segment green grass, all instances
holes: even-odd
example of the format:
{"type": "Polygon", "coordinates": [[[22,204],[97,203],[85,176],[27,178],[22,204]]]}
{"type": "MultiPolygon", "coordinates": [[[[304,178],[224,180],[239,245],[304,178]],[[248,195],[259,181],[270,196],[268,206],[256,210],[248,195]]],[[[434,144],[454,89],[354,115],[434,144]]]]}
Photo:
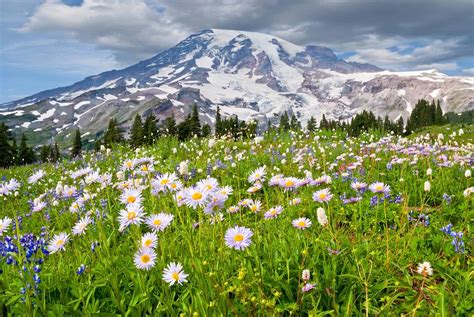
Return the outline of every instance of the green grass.
{"type": "MultiPolygon", "coordinates": [[[[25,249],[21,247],[18,253],[3,253],[0,257],[0,306],[11,315],[85,315],[107,313],[133,316],[156,315],[212,316],[217,315],[343,315],[372,315],[464,316],[473,313],[472,271],[472,243],[473,195],[466,197],[462,194],[474,181],[463,176],[469,167],[468,158],[472,151],[472,125],[461,139],[443,140],[452,147],[431,147],[435,140],[421,142],[416,136],[401,140],[396,138],[379,140],[378,136],[366,134],[357,139],[324,132],[307,136],[302,133],[267,136],[262,142],[219,140],[210,148],[207,139],[195,139],[185,143],[172,139],[163,139],[153,146],[134,151],[123,147],[113,148],[110,155],[89,153],[79,160],[65,160],[57,165],[29,166],[0,171],[5,180],[16,179],[22,184],[17,193],[3,197],[0,205],[1,215],[15,220],[0,240],[10,235],[13,244],[19,246],[18,238],[29,232],[38,237],[43,231],[46,244],[58,232],[70,232],[78,217],[90,212],[95,221],[82,236],[72,236],[64,251],[48,255],[38,250],[27,262],[25,249]],[[133,262],[142,234],[149,231],[146,225],[134,225],[119,233],[118,213],[123,209],[118,186],[104,186],[100,183],[84,184],[82,178],[72,179],[69,173],[87,166],[102,173],[112,173],[113,185],[120,182],[116,175],[126,159],[152,157],[156,172],[174,172],[181,161],[189,160],[189,170],[195,169],[196,177],[181,182],[187,187],[206,177],[209,170],[220,186],[231,186],[235,192],[229,196],[222,211],[224,219],[213,224],[203,210],[177,205],[171,193],[153,195],[150,190],[151,175],[140,175],[139,170],[124,173],[124,177],[142,181],[145,214],[165,212],[175,215],[171,226],[158,234],[157,263],[150,271],[138,270],[133,262]],[[252,194],[246,192],[251,185],[246,179],[253,170],[266,165],[267,179],[279,173],[303,179],[307,170],[315,177],[331,175],[332,183],[318,186],[303,186],[291,192],[265,182],[261,190],[252,194]],[[339,197],[344,194],[349,198],[358,194],[349,186],[354,178],[369,184],[380,180],[391,187],[391,198],[372,207],[373,192],[366,191],[359,202],[345,205],[339,197]],[[78,215],[68,211],[74,199],[58,199],[53,193],[59,181],[66,185],[75,186],[92,195],[78,215]],[[252,244],[244,250],[230,249],[223,239],[227,230],[237,224],[253,230],[252,244]],[[170,286],[162,280],[163,270],[171,262],[180,262],[188,276],[188,284],[170,286]],[[256,214],[243,207],[236,215],[227,213],[226,208],[246,198],[262,201],[262,210],[256,214]],[[441,231],[448,223],[453,223],[453,230],[464,232],[465,253],[456,253],[451,243],[452,238],[441,231]],[[314,202],[312,198],[314,191],[328,187],[335,196],[327,203],[314,202]],[[314,289],[303,294],[301,274],[304,269],[310,270],[314,289]],[[305,230],[294,229],[291,220],[307,216],[313,225],[305,230]],[[262,214],[278,204],[285,209],[278,218],[266,220],[262,214]],[[425,277],[417,273],[417,264],[429,261],[435,273],[425,277]],[[31,213],[30,202],[39,197],[49,204],[41,212],[31,213]],[[47,175],[36,184],[28,185],[27,178],[41,167],[47,175]],[[318,223],[316,209],[323,206],[330,224],[323,227],[318,223]],[[41,281],[34,290],[34,266],[39,258],[44,260],[39,275],[41,281]],[[429,225],[407,219],[411,210],[413,218],[423,214],[429,216],[429,225]],[[442,153],[453,164],[448,167],[439,166],[442,153]],[[82,263],[88,268],[80,276],[75,272],[82,263]],[[424,181],[430,181],[431,191],[423,191],[424,181]],[[290,204],[293,197],[302,199],[299,205],[290,204]],[[90,244],[94,242],[101,244],[92,253],[90,244]],[[442,198],[445,193],[452,198],[449,204],[442,198]],[[10,255],[18,264],[6,264],[10,255]],[[356,161],[361,163],[354,169],[347,168],[356,161]],[[386,164],[397,158],[405,160],[398,163],[386,164]],[[427,175],[427,168],[433,169],[432,176],[427,175]],[[340,251],[337,255],[327,249],[340,251]],[[16,219],[22,217],[21,225],[16,219]]],[[[434,135],[447,129],[440,127],[430,130],[434,135]]]]}

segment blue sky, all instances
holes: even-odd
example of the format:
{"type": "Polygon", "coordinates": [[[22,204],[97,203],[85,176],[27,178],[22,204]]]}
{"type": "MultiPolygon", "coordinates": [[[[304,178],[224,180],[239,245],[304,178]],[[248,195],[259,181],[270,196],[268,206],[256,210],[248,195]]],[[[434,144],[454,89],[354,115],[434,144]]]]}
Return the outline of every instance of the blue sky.
{"type": "Polygon", "coordinates": [[[471,1],[403,0],[398,1],[346,0],[331,1],[297,0],[193,0],[44,0],[1,0],[0,5],[0,103],[18,99],[43,90],[67,85],[106,70],[121,68],[150,57],[162,50],[172,46],[192,33],[208,28],[235,29],[268,33],[300,45],[315,44],[329,46],[341,57],[351,61],[366,62],[391,70],[437,69],[450,75],[474,76],[474,55],[473,6],[471,1]]]}

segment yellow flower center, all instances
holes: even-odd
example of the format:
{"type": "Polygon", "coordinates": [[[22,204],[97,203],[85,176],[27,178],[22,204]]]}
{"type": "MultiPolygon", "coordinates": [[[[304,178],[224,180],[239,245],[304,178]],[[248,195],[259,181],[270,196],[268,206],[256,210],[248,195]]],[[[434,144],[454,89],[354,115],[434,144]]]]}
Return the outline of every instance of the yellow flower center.
{"type": "Polygon", "coordinates": [[[143,165],[142,167],[142,171],[148,171],[148,169],[147,165],[143,165]]]}
{"type": "Polygon", "coordinates": [[[155,219],[153,222],[153,224],[157,226],[161,225],[162,221],[158,219],[155,219]]]}
{"type": "Polygon", "coordinates": [[[202,198],[202,194],[198,192],[196,192],[192,195],[192,199],[195,200],[200,200],[202,198]]]}
{"type": "Polygon", "coordinates": [[[142,255],[140,259],[141,259],[141,262],[146,264],[147,263],[151,260],[150,256],[147,254],[143,254],[145,255],[142,255]]]}
{"type": "Polygon", "coordinates": [[[320,199],[323,200],[327,197],[327,194],[325,193],[320,193],[319,196],[320,199]]]}
{"type": "Polygon", "coordinates": [[[174,190],[175,189],[177,188],[177,184],[176,183],[172,183],[171,186],[174,190]]]}
{"type": "Polygon", "coordinates": [[[307,224],[303,221],[299,221],[298,224],[299,227],[303,227],[307,224]]]}
{"type": "Polygon", "coordinates": [[[243,235],[239,233],[240,234],[236,234],[234,237],[234,241],[238,242],[242,242],[244,238],[244,237],[243,235]]]}
{"type": "Polygon", "coordinates": [[[128,162],[127,163],[127,167],[131,167],[132,166],[132,162],[130,161],[128,162]]]}
{"type": "Polygon", "coordinates": [[[179,276],[178,272],[173,272],[171,276],[175,281],[178,281],[179,280],[179,276]]]}
{"type": "Polygon", "coordinates": [[[379,185],[377,185],[376,188],[377,191],[379,191],[383,190],[383,186],[379,185]]]}
{"type": "Polygon", "coordinates": [[[294,186],[294,182],[290,180],[288,180],[285,182],[285,186],[288,187],[294,186]]]}
{"type": "Polygon", "coordinates": [[[169,179],[164,179],[159,183],[162,185],[166,185],[170,182],[169,179]]]}
{"type": "Polygon", "coordinates": [[[212,186],[208,184],[207,183],[206,188],[209,190],[213,189],[212,188],[212,186]]]}
{"type": "Polygon", "coordinates": [[[256,210],[257,212],[257,207],[258,206],[255,205],[251,206],[251,210],[255,212],[256,210]]]}
{"type": "Polygon", "coordinates": [[[128,212],[127,216],[128,220],[131,220],[135,218],[136,216],[136,212],[132,211],[131,211],[129,212],[128,212]]]}
{"type": "Polygon", "coordinates": [[[134,196],[130,196],[127,198],[127,202],[130,203],[134,203],[136,201],[136,197],[134,196]]]}
{"type": "Polygon", "coordinates": [[[153,240],[149,239],[145,241],[144,244],[146,247],[150,247],[152,245],[152,241],[153,240]]]}
{"type": "Polygon", "coordinates": [[[59,245],[59,246],[64,244],[64,241],[62,239],[58,239],[60,240],[57,240],[56,244],[59,245]]]}

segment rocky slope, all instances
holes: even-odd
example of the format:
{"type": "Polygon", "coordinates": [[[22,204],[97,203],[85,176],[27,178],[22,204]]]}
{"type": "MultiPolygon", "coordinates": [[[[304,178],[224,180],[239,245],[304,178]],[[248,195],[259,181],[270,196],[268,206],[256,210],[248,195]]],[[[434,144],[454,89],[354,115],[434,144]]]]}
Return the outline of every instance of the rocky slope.
{"type": "Polygon", "coordinates": [[[147,115],[150,111],[161,119],[174,113],[178,121],[188,114],[191,104],[199,105],[201,120],[212,124],[217,106],[221,108],[223,116],[235,114],[246,120],[255,119],[263,122],[284,111],[296,114],[304,123],[311,115],[319,119],[324,113],[329,119],[348,119],[363,110],[370,110],[381,116],[388,114],[392,120],[400,116],[407,117],[418,99],[439,99],[444,111],[460,112],[474,109],[474,80],[470,78],[450,77],[434,70],[406,72],[394,72],[383,70],[373,65],[348,62],[338,58],[330,48],[311,45],[306,47],[298,46],[273,36],[259,33],[212,29],[192,35],[175,46],[151,58],[121,70],[114,70],[90,77],[72,85],[42,92],[20,100],[1,105],[0,119],[19,132],[27,130],[36,132],[33,137],[41,141],[52,137],[64,139],[74,127],[80,127],[85,137],[91,140],[102,133],[111,117],[116,117],[122,125],[128,126],[136,113],[147,115]]]}

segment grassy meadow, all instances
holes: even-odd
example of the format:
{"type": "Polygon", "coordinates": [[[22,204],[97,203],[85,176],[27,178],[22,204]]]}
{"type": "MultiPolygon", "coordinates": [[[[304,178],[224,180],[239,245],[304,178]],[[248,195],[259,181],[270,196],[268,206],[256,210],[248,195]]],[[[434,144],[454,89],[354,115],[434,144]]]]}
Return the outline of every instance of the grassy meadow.
{"type": "Polygon", "coordinates": [[[277,316],[281,315],[316,316],[468,316],[474,313],[472,239],[472,221],[474,214],[474,182],[472,177],[474,128],[446,126],[405,138],[366,133],[355,139],[342,133],[322,131],[309,134],[302,132],[271,134],[251,140],[195,139],[182,143],[172,138],[162,138],[153,146],[136,149],[120,146],[98,152],[86,152],[82,158],[52,164],[32,165],[0,171],[0,315],[61,316],[86,316],[102,313],[129,316],[161,315],[180,316],[277,316]]]}

